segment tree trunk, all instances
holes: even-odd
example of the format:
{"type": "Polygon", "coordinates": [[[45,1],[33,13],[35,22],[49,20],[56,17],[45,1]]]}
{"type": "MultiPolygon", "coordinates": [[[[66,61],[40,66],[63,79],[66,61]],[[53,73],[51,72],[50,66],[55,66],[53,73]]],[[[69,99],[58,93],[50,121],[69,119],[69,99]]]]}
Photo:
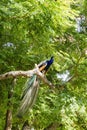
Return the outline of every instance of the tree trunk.
{"type": "Polygon", "coordinates": [[[12,128],[12,106],[13,108],[12,101],[11,100],[13,96],[13,92],[16,81],[16,79],[13,79],[12,82],[11,88],[8,92],[8,101],[7,106],[8,108],[6,113],[6,117],[5,126],[4,130],[11,130],[12,128]]]}
{"type": "Polygon", "coordinates": [[[6,117],[5,129],[3,130],[11,130],[12,126],[12,111],[11,110],[7,110],[6,117]]]}

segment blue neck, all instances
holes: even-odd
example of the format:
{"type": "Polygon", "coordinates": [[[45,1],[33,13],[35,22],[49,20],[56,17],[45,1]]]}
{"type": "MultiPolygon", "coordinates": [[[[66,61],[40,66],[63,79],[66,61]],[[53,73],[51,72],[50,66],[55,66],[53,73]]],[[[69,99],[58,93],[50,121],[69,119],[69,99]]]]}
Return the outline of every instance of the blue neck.
{"type": "Polygon", "coordinates": [[[47,63],[47,65],[45,69],[48,70],[48,69],[53,62],[54,60],[52,56],[51,59],[46,61],[47,63]]]}

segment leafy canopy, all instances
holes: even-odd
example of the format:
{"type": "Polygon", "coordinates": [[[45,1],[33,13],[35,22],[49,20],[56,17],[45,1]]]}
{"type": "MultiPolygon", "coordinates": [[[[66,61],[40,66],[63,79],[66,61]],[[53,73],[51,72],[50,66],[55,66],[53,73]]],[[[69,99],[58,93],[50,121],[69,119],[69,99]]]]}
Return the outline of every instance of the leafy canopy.
{"type": "MultiPolygon", "coordinates": [[[[86,0],[82,1],[78,0],[77,1],[73,0],[63,0],[65,1],[57,0],[59,1],[53,0],[26,0],[28,1],[20,0],[1,0],[0,3],[0,49],[0,73],[2,73],[13,70],[28,70],[33,68],[35,63],[38,63],[45,59],[50,57],[50,56],[54,55],[55,61],[53,65],[47,75],[48,79],[57,86],[57,90],[54,94],[46,85],[42,84],[39,93],[37,101],[33,109],[29,113],[28,115],[25,115],[24,120],[28,119],[32,126],[33,126],[38,130],[38,129],[42,130],[51,124],[57,124],[57,129],[71,130],[76,129],[80,130],[87,129],[87,100],[86,102],[87,94],[86,90],[87,88],[87,45],[87,36],[86,32],[79,33],[75,31],[76,23],[75,19],[82,13],[86,18],[87,14],[86,8],[87,8],[86,0]],[[62,74],[66,72],[66,69],[69,73],[69,78],[71,78],[69,81],[65,82],[57,78],[57,73],[62,74]]],[[[6,105],[8,101],[7,95],[10,89],[12,83],[10,79],[5,81],[0,81],[0,102],[1,106],[0,117],[0,128],[3,129],[5,121],[4,122],[5,114],[7,109],[6,105]]],[[[16,114],[19,102],[20,102],[20,93],[22,92],[26,79],[22,78],[18,78],[17,83],[14,89],[14,97],[12,98],[13,110],[13,127],[18,123],[21,128],[22,122],[16,118],[16,114]]]]}

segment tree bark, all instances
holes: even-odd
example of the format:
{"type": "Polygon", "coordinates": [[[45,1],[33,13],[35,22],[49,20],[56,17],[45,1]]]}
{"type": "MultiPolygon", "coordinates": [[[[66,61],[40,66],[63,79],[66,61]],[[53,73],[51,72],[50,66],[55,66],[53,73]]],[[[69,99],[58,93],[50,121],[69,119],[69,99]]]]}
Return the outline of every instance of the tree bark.
{"type": "Polygon", "coordinates": [[[30,77],[34,74],[38,75],[39,78],[43,80],[42,81],[46,84],[51,88],[53,89],[56,87],[49,81],[48,81],[44,75],[44,74],[41,73],[38,67],[39,66],[35,64],[35,69],[26,71],[19,71],[21,70],[17,71],[11,71],[4,74],[1,74],[0,76],[0,80],[2,80],[10,78],[17,78],[19,76],[30,77]]]}
{"type": "Polygon", "coordinates": [[[4,130],[11,130],[12,128],[12,105],[13,107],[11,100],[11,99],[13,96],[13,92],[16,81],[16,79],[13,79],[12,82],[11,88],[8,92],[8,101],[7,106],[8,108],[6,114],[6,119],[5,126],[4,130]]]}
{"type": "Polygon", "coordinates": [[[12,126],[12,111],[11,110],[7,110],[6,117],[5,129],[3,130],[11,130],[12,126]]]}

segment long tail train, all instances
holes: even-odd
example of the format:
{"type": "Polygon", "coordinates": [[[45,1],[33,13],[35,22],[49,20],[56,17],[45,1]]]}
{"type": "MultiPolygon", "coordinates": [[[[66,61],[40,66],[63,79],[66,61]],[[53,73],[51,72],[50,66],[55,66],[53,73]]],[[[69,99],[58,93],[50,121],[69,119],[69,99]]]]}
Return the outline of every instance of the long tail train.
{"type": "Polygon", "coordinates": [[[24,91],[22,96],[22,100],[20,106],[18,110],[17,116],[20,117],[22,117],[26,112],[26,110],[27,112],[29,108],[30,109],[34,104],[36,100],[38,92],[39,86],[39,82],[36,75],[34,75],[29,79],[28,79],[25,85],[26,87],[24,91]]]}
{"type": "MultiPolygon", "coordinates": [[[[20,104],[20,106],[18,110],[17,116],[20,117],[22,117],[28,110],[29,109],[33,106],[37,97],[39,86],[39,80],[37,76],[37,75],[34,74],[30,79],[28,79],[25,85],[25,89],[23,93],[21,100],[22,98],[22,100],[20,104]]],[[[52,59],[44,61],[39,64],[38,65],[40,72],[44,73],[45,74],[48,70],[50,66],[53,62],[53,57],[50,58],[52,59]]]]}

